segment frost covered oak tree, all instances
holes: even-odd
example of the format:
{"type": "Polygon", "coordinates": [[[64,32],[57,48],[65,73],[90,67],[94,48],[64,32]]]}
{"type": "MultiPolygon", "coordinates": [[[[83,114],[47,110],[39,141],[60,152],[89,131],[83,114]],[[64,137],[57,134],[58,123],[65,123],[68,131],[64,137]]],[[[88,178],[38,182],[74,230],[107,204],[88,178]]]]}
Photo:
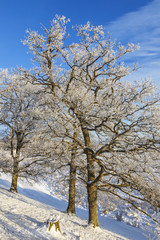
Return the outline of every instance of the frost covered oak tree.
{"type": "Polygon", "coordinates": [[[159,207],[160,199],[160,194],[156,187],[159,182],[159,132],[159,97],[153,84],[147,80],[140,82],[131,83],[127,78],[129,74],[136,70],[136,66],[130,67],[125,65],[122,60],[124,55],[134,51],[137,47],[133,44],[130,44],[126,47],[111,41],[110,37],[106,37],[101,26],[95,27],[88,23],[83,26],[78,26],[74,29],[78,32],[78,38],[77,43],[73,43],[65,47],[65,26],[66,22],[64,17],[58,17],[53,20],[49,31],[44,28],[47,37],[34,32],[29,32],[25,42],[29,47],[40,65],[40,67],[33,72],[27,73],[28,77],[52,91],[54,97],[59,105],[62,112],[62,119],[69,119],[69,125],[68,130],[64,120],[66,138],[71,139],[86,157],[86,171],[87,181],[84,181],[87,187],[89,214],[89,223],[95,227],[99,225],[98,220],[97,205],[98,191],[123,199],[141,211],[147,213],[139,204],[139,202],[146,202],[156,207],[159,207]]]}
{"type": "Polygon", "coordinates": [[[130,43],[126,49],[121,44],[117,44],[105,39],[102,27],[93,27],[88,23],[84,26],[76,27],[80,40],[79,44],[72,45],[70,49],[61,51],[63,57],[70,70],[68,71],[68,79],[65,92],[66,102],[70,111],[79,123],[83,137],[83,141],[81,145],[87,158],[87,174],[88,178],[87,185],[89,209],[89,222],[96,226],[98,225],[97,208],[97,189],[124,199],[136,207],[135,200],[144,201],[149,202],[159,208],[160,193],[156,191],[156,187],[160,182],[158,169],[160,164],[158,155],[159,149],[159,97],[153,84],[149,81],[131,83],[122,79],[137,68],[135,67],[131,68],[124,65],[119,59],[127,53],[134,51],[136,47],[130,43]]]}
{"type": "MultiPolygon", "coordinates": [[[[53,110],[52,115],[54,117],[49,117],[50,121],[52,118],[53,122],[57,122],[56,126],[53,130],[53,124],[49,123],[50,129],[59,138],[63,141],[66,136],[67,124],[70,120],[65,110],[66,106],[62,99],[64,93],[63,91],[64,83],[66,80],[64,77],[64,69],[60,67],[61,58],[60,53],[60,49],[65,49],[64,44],[66,37],[66,24],[70,21],[63,16],[62,17],[56,16],[51,23],[49,30],[43,26],[42,28],[45,35],[39,34],[35,31],[27,31],[28,36],[24,42],[29,48],[34,57],[33,59],[35,66],[31,73],[25,72],[27,78],[34,84],[38,84],[42,85],[47,92],[47,94],[52,93],[53,98],[50,103],[46,102],[46,106],[48,106],[50,115],[51,108],[53,110]],[[62,127],[60,131],[59,130],[58,125],[62,127]],[[63,112],[59,117],[61,111],[63,112]],[[63,118],[63,125],[61,123],[63,118]],[[58,120],[61,118],[61,121],[58,120]]],[[[72,144],[73,146],[70,161],[70,167],[69,202],[67,210],[68,213],[75,213],[75,189],[76,175],[75,146],[74,137],[72,137],[76,135],[76,129],[70,132],[70,136],[68,136],[68,141],[69,139],[67,150],[72,144]]],[[[44,114],[44,119],[46,119],[47,113],[44,114]]],[[[52,138],[55,139],[55,136],[52,138]]]]}
{"type": "Polygon", "coordinates": [[[38,142],[35,136],[35,131],[38,125],[38,119],[35,110],[38,105],[38,96],[34,92],[33,86],[25,81],[23,73],[17,72],[9,73],[8,70],[2,70],[0,74],[0,111],[1,109],[0,118],[0,124],[4,127],[5,131],[4,144],[4,152],[6,152],[5,156],[0,160],[4,163],[1,166],[5,172],[11,173],[12,177],[11,191],[17,192],[17,182],[19,176],[23,177],[27,174],[34,175],[39,170],[34,169],[33,164],[37,162],[37,158],[35,156],[38,150],[38,142]]]}

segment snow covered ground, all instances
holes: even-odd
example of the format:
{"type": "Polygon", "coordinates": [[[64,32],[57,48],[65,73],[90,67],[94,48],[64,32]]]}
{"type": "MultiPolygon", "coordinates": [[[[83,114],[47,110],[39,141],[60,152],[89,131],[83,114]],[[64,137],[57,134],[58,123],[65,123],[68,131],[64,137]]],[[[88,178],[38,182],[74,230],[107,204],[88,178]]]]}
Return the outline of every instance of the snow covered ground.
{"type": "Polygon", "coordinates": [[[110,218],[99,216],[99,221],[102,228],[97,228],[93,229],[92,227],[87,225],[87,211],[83,209],[77,208],[77,216],[69,216],[65,212],[67,204],[64,200],[51,196],[49,192],[43,184],[39,185],[35,184],[32,186],[24,182],[20,181],[18,190],[19,194],[12,193],[9,191],[10,183],[8,176],[2,174],[0,177],[0,240],[44,240],[50,239],[63,240],[63,239],[74,240],[124,240],[128,239],[133,240],[144,240],[151,239],[147,233],[137,228],[133,227],[121,222],[118,222],[110,218]],[[55,231],[54,227],[48,232],[47,220],[55,217],[58,217],[60,222],[60,228],[62,233],[55,231]]]}

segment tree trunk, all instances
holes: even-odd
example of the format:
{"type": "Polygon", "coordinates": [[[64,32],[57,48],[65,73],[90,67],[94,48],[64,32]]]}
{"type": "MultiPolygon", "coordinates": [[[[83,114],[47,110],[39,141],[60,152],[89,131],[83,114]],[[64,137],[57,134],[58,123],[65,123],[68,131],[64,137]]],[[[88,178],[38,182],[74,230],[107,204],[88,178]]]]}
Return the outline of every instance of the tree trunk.
{"type": "Polygon", "coordinates": [[[24,136],[23,132],[19,132],[14,130],[12,130],[11,141],[11,153],[13,161],[13,167],[12,178],[12,182],[10,190],[12,192],[17,192],[17,185],[19,169],[19,163],[20,151],[23,145],[23,142],[24,136]],[[14,137],[16,134],[16,152],[14,156],[14,146],[13,141],[14,143],[14,137]]]}
{"type": "Polygon", "coordinates": [[[70,214],[75,214],[75,199],[76,183],[76,162],[74,157],[72,160],[71,158],[70,171],[69,187],[69,198],[67,212],[70,214]]]}
{"type": "Polygon", "coordinates": [[[95,182],[94,184],[95,177],[94,160],[92,156],[91,144],[90,139],[89,132],[87,128],[82,128],[84,138],[86,147],[85,152],[87,156],[87,168],[88,178],[87,189],[88,197],[89,215],[89,219],[88,223],[95,227],[99,226],[98,218],[97,201],[97,186],[95,182]]]}
{"type": "Polygon", "coordinates": [[[17,159],[14,159],[13,171],[12,176],[12,182],[10,190],[12,192],[17,192],[17,188],[18,174],[18,163],[17,159]]]}
{"type": "MultiPolygon", "coordinates": [[[[73,146],[71,157],[70,170],[69,188],[69,196],[67,212],[70,214],[75,214],[75,203],[76,187],[76,146],[73,146]]],[[[74,139],[77,136],[77,133],[74,133],[74,139]]],[[[72,141],[75,142],[74,140],[72,141]]]]}
{"type": "Polygon", "coordinates": [[[97,201],[97,187],[96,183],[91,183],[95,178],[93,169],[91,169],[92,164],[90,161],[90,166],[88,166],[88,180],[87,189],[88,197],[89,213],[89,224],[92,224],[94,228],[95,227],[99,226],[98,218],[97,201]]]}

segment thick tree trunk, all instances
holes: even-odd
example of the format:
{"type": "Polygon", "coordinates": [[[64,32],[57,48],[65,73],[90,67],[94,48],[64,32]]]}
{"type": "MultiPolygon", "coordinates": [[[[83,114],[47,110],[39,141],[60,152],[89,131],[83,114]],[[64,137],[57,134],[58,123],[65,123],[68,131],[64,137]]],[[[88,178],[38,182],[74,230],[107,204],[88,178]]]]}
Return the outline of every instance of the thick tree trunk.
{"type": "Polygon", "coordinates": [[[18,163],[17,159],[14,159],[13,171],[12,176],[12,181],[10,191],[13,192],[17,192],[17,188],[18,174],[18,163]]]}
{"type": "Polygon", "coordinates": [[[95,182],[94,184],[95,177],[94,160],[92,157],[92,153],[90,140],[89,131],[86,129],[88,128],[84,128],[82,129],[86,147],[85,152],[87,156],[87,168],[88,178],[87,189],[88,197],[89,215],[89,219],[88,223],[95,227],[99,226],[98,218],[97,201],[97,186],[95,182]]]}
{"type": "Polygon", "coordinates": [[[92,182],[96,179],[95,178],[94,163],[91,157],[90,158],[90,154],[87,155],[88,167],[87,166],[88,174],[88,179],[87,190],[88,196],[89,214],[89,224],[92,224],[94,228],[95,227],[99,226],[98,218],[97,201],[97,184],[92,182]]]}
{"type": "MultiPolygon", "coordinates": [[[[75,214],[75,203],[76,187],[76,146],[73,146],[71,157],[70,170],[69,188],[69,196],[67,212],[70,214],[75,214]]],[[[74,139],[77,135],[77,133],[74,133],[74,139]]],[[[75,142],[73,139],[73,143],[75,142]]]]}
{"type": "Polygon", "coordinates": [[[100,226],[99,225],[98,218],[97,203],[97,188],[96,184],[94,184],[90,186],[89,184],[87,187],[88,198],[89,210],[89,222],[88,220],[89,224],[90,224],[94,227],[100,226]]]}

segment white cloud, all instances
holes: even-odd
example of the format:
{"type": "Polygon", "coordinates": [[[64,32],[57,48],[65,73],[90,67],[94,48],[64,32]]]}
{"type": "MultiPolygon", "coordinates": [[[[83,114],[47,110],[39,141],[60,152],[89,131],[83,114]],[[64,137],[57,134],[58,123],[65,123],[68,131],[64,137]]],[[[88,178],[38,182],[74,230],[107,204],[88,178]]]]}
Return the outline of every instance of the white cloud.
{"type": "Polygon", "coordinates": [[[123,43],[131,42],[140,44],[140,50],[134,54],[133,61],[135,61],[144,67],[140,71],[140,77],[144,77],[149,76],[160,85],[160,0],[154,0],[146,6],[140,8],[137,12],[130,12],[119,18],[111,23],[105,27],[106,31],[111,33],[112,37],[123,43]]]}

